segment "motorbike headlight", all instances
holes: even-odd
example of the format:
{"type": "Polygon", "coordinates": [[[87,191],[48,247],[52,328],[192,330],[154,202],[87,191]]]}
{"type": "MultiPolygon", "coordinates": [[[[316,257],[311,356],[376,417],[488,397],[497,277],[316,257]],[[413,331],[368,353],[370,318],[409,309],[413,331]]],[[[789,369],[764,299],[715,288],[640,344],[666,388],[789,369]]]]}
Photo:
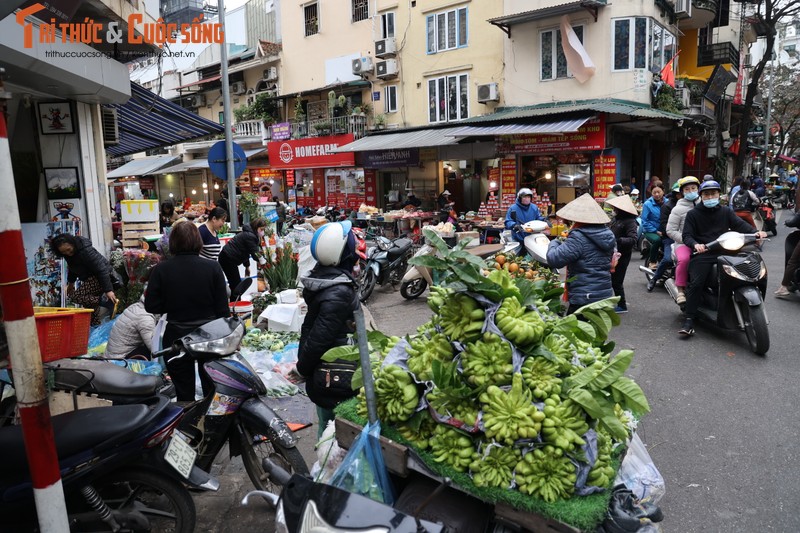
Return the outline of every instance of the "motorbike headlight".
{"type": "MultiPolygon", "coordinates": [[[[308,500],[306,507],[303,513],[302,519],[298,529],[298,533],[315,533],[323,531],[327,533],[348,533],[353,529],[345,529],[336,527],[327,523],[320,514],[313,500],[308,500]]],[[[357,530],[361,533],[389,533],[391,529],[381,526],[374,526],[357,530]]]]}
{"type": "Polygon", "coordinates": [[[228,355],[234,352],[239,345],[244,335],[244,325],[240,323],[231,333],[222,338],[188,344],[186,346],[190,351],[197,352],[213,353],[221,355],[228,355]]]}
{"type": "Polygon", "coordinates": [[[723,264],[722,266],[724,273],[731,277],[741,280],[746,281],[751,281],[750,277],[744,275],[733,267],[732,265],[723,264]]]}
{"type": "Polygon", "coordinates": [[[762,261],[758,277],[758,279],[761,279],[767,275],[767,271],[766,264],[762,261]]]}
{"type": "Polygon", "coordinates": [[[376,239],[376,244],[378,248],[384,251],[389,250],[387,249],[391,248],[392,242],[388,239],[382,237],[378,237],[380,238],[376,239]]]}

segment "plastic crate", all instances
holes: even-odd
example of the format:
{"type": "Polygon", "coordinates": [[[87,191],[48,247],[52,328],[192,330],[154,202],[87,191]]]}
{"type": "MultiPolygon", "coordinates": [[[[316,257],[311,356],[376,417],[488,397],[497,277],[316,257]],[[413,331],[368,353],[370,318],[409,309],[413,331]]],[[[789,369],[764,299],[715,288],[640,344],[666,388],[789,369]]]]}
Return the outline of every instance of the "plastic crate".
{"type": "Polygon", "coordinates": [[[45,307],[35,307],[34,312],[42,360],[44,362],[83,355],[87,353],[90,330],[92,309],[45,307]]]}

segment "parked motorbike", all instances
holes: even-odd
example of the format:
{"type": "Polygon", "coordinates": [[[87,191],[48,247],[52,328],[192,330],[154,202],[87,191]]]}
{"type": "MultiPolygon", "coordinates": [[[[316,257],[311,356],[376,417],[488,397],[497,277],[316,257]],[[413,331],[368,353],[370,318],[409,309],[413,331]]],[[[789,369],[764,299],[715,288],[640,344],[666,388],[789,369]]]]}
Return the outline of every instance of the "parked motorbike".
{"type": "Polygon", "coordinates": [[[413,241],[407,238],[399,238],[392,240],[379,235],[375,240],[375,245],[369,249],[367,262],[364,274],[360,277],[359,290],[359,298],[362,303],[366,301],[372,293],[376,285],[383,285],[387,283],[394,285],[400,283],[407,268],[407,262],[410,257],[413,241]]]}
{"type": "MultiPolygon", "coordinates": [[[[51,417],[71,532],[127,531],[192,533],[195,529],[196,515],[193,499],[184,484],[197,489],[216,489],[218,483],[192,464],[190,459],[192,450],[174,430],[185,412],[165,396],[156,396],[138,404],[83,409],[51,417]],[[199,484],[192,479],[205,480],[199,484]]],[[[3,517],[1,531],[38,531],[35,504],[21,426],[10,426],[0,429],[0,450],[4,465],[0,473],[0,511],[3,517]]]]}

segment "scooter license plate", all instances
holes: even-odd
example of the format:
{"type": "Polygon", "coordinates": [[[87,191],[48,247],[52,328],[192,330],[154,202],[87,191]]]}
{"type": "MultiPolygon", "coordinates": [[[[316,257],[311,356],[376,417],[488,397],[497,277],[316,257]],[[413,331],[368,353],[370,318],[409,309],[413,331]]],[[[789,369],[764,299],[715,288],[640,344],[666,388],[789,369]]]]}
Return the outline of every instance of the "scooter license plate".
{"type": "Polygon", "coordinates": [[[173,434],[169,444],[165,453],[165,460],[179,473],[184,477],[188,479],[195,461],[197,453],[180,435],[173,434]]]}

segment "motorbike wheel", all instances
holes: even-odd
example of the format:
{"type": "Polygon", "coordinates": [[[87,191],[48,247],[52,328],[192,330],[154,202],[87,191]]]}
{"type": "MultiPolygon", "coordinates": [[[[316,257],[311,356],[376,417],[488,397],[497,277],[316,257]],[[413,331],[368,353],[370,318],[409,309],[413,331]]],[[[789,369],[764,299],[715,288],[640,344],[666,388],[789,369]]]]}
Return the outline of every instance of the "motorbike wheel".
{"type": "Polygon", "coordinates": [[[263,467],[262,463],[263,459],[268,458],[290,473],[308,474],[309,470],[298,448],[286,448],[262,436],[256,431],[243,425],[241,442],[242,450],[242,460],[249,478],[258,490],[274,492],[281,486],[273,481],[263,467]]]}
{"type": "MultiPolygon", "coordinates": [[[[113,472],[108,476],[92,484],[105,504],[109,507],[124,531],[137,531],[191,533],[195,530],[196,520],[196,509],[191,495],[183,485],[171,478],[151,470],[139,468],[131,468],[113,472]]],[[[87,531],[111,531],[110,526],[97,517],[89,523],[72,524],[72,532],[87,531]]],[[[81,498],[81,508],[70,507],[70,514],[77,512],[84,516],[94,515],[81,495],[71,495],[70,500],[81,498]]]]}
{"type": "Polygon", "coordinates": [[[758,355],[765,355],[769,348],[770,344],[767,321],[763,303],[753,307],[744,302],[740,307],[744,324],[744,328],[751,350],[758,355]]]}
{"type": "Polygon", "coordinates": [[[408,300],[414,300],[423,294],[427,287],[427,282],[422,278],[418,278],[411,281],[402,283],[400,290],[401,295],[408,300]]]}
{"type": "Polygon", "coordinates": [[[364,275],[361,280],[359,288],[359,298],[360,302],[365,303],[372,293],[377,282],[377,278],[374,271],[372,269],[368,269],[364,275]]]}

